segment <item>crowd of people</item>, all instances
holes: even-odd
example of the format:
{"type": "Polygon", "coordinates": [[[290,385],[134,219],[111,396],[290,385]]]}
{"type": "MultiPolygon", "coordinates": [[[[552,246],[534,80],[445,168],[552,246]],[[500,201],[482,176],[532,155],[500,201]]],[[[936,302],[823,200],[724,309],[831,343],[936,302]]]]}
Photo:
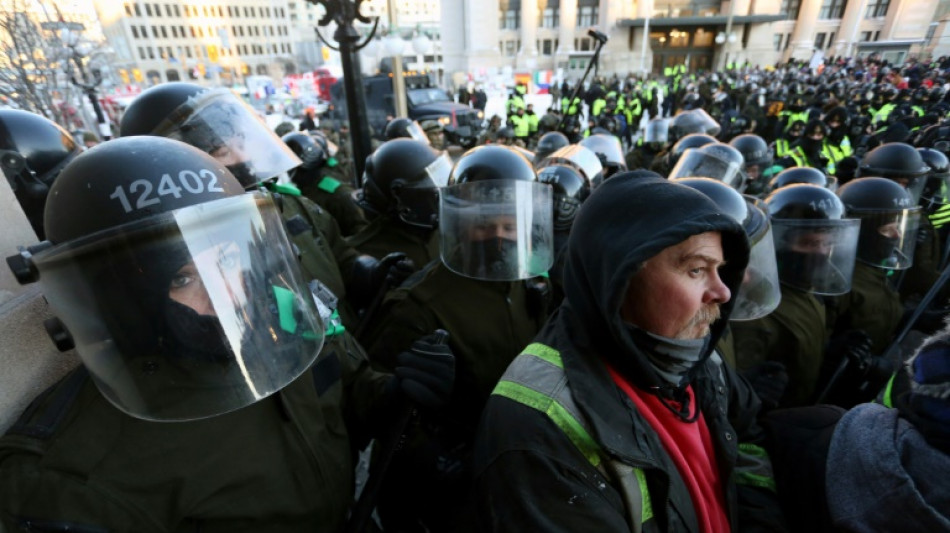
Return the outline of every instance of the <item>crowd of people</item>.
{"type": "Polygon", "coordinates": [[[893,65],[873,60],[763,69],[746,65],[703,75],[672,67],[663,77],[597,79],[577,92],[565,84],[542,117],[525,101],[526,85],[513,87],[504,117],[492,116],[475,148],[449,147],[438,126],[395,117],[357,176],[345,126],[313,117],[271,131],[232,92],[184,83],[161,84],[142,93],[123,114],[120,136],[84,150],[58,125],[26,111],[0,110],[0,123],[9,133],[2,168],[41,242],[22,249],[14,264],[21,283],[37,282],[83,364],[36,398],[0,440],[0,530],[16,531],[848,531],[950,531],[950,492],[941,483],[950,472],[950,291],[950,73],[945,63],[893,65]],[[356,483],[360,454],[369,461],[368,479],[356,483]]]}

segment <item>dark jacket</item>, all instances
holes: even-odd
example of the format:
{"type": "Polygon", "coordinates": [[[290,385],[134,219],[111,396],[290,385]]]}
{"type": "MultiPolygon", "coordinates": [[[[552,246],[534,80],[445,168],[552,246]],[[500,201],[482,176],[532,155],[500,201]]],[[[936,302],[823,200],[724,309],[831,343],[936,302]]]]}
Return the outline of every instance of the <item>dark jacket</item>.
{"type": "MultiPolygon", "coordinates": [[[[656,434],[608,374],[605,359],[636,387],[662,395],[662,382],[619,314],[630,278],[644,261],[691,236],[708,231],[721,231],[726,263],[720,276],[735,294],[748,258],[748,245],[742,230],[703,195],[658,178],[634,178],[621,174],[604,183],[583,205],[570,235],[565,282],[565,300],[534,341],[559,354],[581,423],[600,448],[605,461],[644,471],[653,516],[641,515],[644,531],[696,531],[698,526],[688,490],[656,434]]],[[[641,524],[628,521],[627,488],[602,472],[584,455],[548,413],[499,394],[498,387],[484,410],[475,452],[476,502],[482,531],[637,531],[641,524]]],[[[689,379],[713,440],[727,508],[734,529],[782,531],[777,502],[767,486],[770,482],[767,456],[756,445],[763,437],[755,422],[759,402],[746,384],[717,357],[711,357],[713,345],[721,335],[733,303],[722,305],[723,318],[715,323],[702,361],[689,372],[689,379]]]]}
{"type": "Polygon", "coordinates": [[[372,371],[364,354],[352,339],[339,335],[327,339],[322,354],[312,368],[280,391],[252,405],[216,417],[186,422],[152,422],[134,418],[116,409],[98,390],[82,366],[35,400],[0,442],[0,530],[17,531],[213,532],[252,532],[341,531],[352,499],[355,482],[355,453],[369,441],[372,422],[383,414],[376,410],[389,376],[372,371]]]}

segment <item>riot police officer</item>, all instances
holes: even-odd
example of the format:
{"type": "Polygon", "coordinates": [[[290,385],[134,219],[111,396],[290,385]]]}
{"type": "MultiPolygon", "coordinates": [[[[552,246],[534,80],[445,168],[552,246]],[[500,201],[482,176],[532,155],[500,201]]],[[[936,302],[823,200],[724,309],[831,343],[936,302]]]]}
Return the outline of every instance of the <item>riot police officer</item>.
{"type": "MultiPolygon", "coordinates": [[[[894,181],[883,178],[866,177],[853,180],[839,190],[838,194],[846,209],[846,215],[861,221],[861,225],[851,289],[849,293],[827,299],[827,321],[833,335],[841,335],[851,330],[861,330],[870,338],[870,356],[882,356],[892,340],[904,313],[904,308],[898,294],[891,286],[889,278],[892,271],[906,269],[911,267],[921,209],[914,204],[908,192],[894,181]]],[[[894,370],[893,365],[879,359],[849,362],[855,369],[868,368],[876,371],[876,375],[853,376],[871,383],[859,384],[824,400],[848,406],[869,400],[884,384],[894,370]],[[858,388],[867,390],[869,395],[862,397],[856,394],[858,388]]],[[[845,388],[841,383],[836,383],[838,390],[845,388]]],[[[841,363],[830,361],[831,367],[841,363]]]]}
{"type": "Polygon", "coordinates": [[[302,164],[290,171],[291,180],[300,190],[303,195],[328,211],[337,222],[343,236],[353,235],[368,224],[365,214],[353,201],[354,189],[340,172],[336,157],[336,146],[331,143],[318,131],[311,132],[292,132],[283,136],[281,140],[301,159],[302,164]]]}
{"type": "Polygon", "coordinates": [[[407,139],[394,139],[383,144],[367,160],[363,186],[357,194],[357,200],[364,210],[374,215],[373,221],[365,229],[348,239],[348,243],[361,252],[380,259],[391,253],[397,252],[405,254],[419,269],[440,256],[435,231],[438,227],[438,190],[447,184],[452,165],[446,154],[418,141],[407,139]]]}
{"type": "Polygon", "coordinates": [[[415,529],[420,522],[431,530],[448,531],[459,524],[460,512],[469,488],[469,455],[480,413],[497,380],[514,357],[529,343],[546,319],[543,287],[536,287],[538,277],[549,269],[553,262],[551,187],[537,183],[533,167],[521,154],[507,147],[490,145],[469,150],[454,167],[448,187],[442,190],[439,225],[441,259],[418,273],[388,295],[381,310],[382,321],[367,334],[372,359],[389,368],[396,363],[394,356],[418,338],[421,332],[442,328],[449,333],[448,343],[458,360],[456,387],[452,401],[442,415],[424,423],[404,456],[391,467],[395,470],[382,494],[380,513],[386,527],[415,529]]]}
{"type": "MultiPolygon", "coordinates": [[[[906,143],[886,143],[867,152],[860,162],[858,173],[858,177],[883,177],[893,180],[908,190],[914,205],[918,205],[929,169],[916,149],[906,143]]],[[[941,259],[937,232],[927,217],[923,217],[920,221],[912,266],[901,274],[898,290],[904,301],[916,301],[929,290],[939,275],[938,271],[941,259]]]]}
{"type": "Polygon", "coordinates": [[[345,522],[355,483],[353,455],[375,432],[371,421],[383,415],[393,397],[383,393],[391,382],[397,389],[420,376],[395,378],[370,370],[367,360],[350,357],[333,323],[326,294],[308,288],[271,196],[261,192],[245,194],[243,185],[215,159],[185,143],[153,136],[116,139],[83,153],[68,165],[52,188],[45,216],[49,241],[30,257],[23,282],[39,279],[52,310],[65,327],[59,333],[74,343],[83,364],[41,395],[0,441],[0,524],[7,529],[115,530],[124,531],[308,529],[339,532],[345,522]]]}
{"type": "Polygon", "coordinates": [[[805,184],[794,184],[774,191],[765,201],[772,224],[781,291],[781,302],[774,312],[759,319],[731,324],[735,339],[737,367],[741,371],[747,371],[768,360],[783,363],[789,377],[788,389],[780,400],[782,406],[804,405],[813,400],[819,385],[820,370],[823,364],[827,338],[825,305],[815,296],[844,294],[850,289],[859,225],[859,220],[845,218],[845,208],[836,195],[827,189],[805,184]]]}
{"type": "Polygon", "coordinates": [[[61,171],[82,150],[71,135],[60,126],[42,116],[20,110],[2,109],[0,116],[0,166],[18,201],[34,231],[41,240],[45,237],[43,215],[49,189],[61,171]]]}
{"type": "Polygon", "coordinates": [[[773,163],[773,153],[763,138],[757,135],[746,133],[735,137],[728,143],[742,154],[744,162],[743,170],[747,176],[746,193],[754,195],[766,193],[768,181],[771,177],[771,171],[773,163]]]}

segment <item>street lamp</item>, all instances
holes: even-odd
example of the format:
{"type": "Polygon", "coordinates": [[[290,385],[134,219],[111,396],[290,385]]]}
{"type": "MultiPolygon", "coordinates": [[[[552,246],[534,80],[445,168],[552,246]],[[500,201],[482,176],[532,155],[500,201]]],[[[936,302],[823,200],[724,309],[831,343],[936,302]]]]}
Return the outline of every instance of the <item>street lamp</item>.
{"type": "Polygon", "coordinates": [[[65,25],[61,29],[61,39],[70,53],[66,63],[67,67],[67,74],[72,84],[80,88],[87,95],[96,116],[99,132],[103,140],[108,140],[112,138],[111,126],[104,114],[99,101],[96,88],[102,81],[102,74],[99,68],[91,68],[91,78],[87,74],[83,60],[91,51],[91,45],[87,42],[80,42],[80,32],[84,29],[82,25],[77,23],[61,23],[65,25]],[[79,79],[75,76],[70,63],[70,58],[79,72],[79,79]]]}
{"type": "Polygon", "coordinates": [[[338,48],[329,44],[316,28],[318,38],[331,48],[340,52],[347,111],[356,175],[362,175],[366,159],[372,152],[360,66],[359,50],[368,44],[375,34],[379,20],[376,16],[372,20],[360,14],[360,7],[364,0],[306,0],[315,5],[323,5],[326,14],[318,21],[318,26],[323,27],[333,22],[337,25],[333,38],[339,44],[338,48]],[[352,23],[357,20],[366,24],[372,23],[373,27],[368,37],[360,44],[361,36],[352,23]]]}

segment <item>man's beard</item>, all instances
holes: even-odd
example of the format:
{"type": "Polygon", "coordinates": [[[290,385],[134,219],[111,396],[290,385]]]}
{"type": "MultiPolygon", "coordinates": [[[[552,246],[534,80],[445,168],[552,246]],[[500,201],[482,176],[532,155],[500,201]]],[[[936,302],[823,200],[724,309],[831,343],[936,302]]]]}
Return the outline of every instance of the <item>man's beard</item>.
{"type": "Polygon", "coordinates": [[[674,338],[683,340],[700,339],[710,334],[709,326],[714,322],[719,319],[721,315],[719,304],[713,304],[705,306],[699,310],[685,327],[676,334],[674,338]],[[695,333],[701,324],[703,325],[702,331],[695,333]]]}

